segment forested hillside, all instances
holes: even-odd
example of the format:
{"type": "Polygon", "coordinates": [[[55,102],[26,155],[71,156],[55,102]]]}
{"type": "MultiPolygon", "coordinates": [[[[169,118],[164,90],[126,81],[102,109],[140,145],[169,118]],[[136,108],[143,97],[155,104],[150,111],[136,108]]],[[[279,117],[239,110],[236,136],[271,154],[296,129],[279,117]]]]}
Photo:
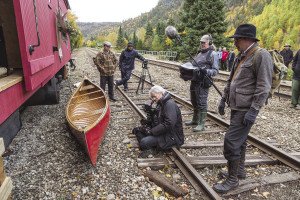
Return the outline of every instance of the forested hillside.
{"type": "Polygon", "coordinates": [[[238,0],[228,0],[227,5],[231,5],[231,7],[228,7],[228,11],[226,15],[226,19],[229,24],[227,32],[224,34],[229,35],[233,35],[235,27],[242,23],[252,23],[257,26],[257,33],[258,37],[261,41],[260,44],[267,48],[273,48],[278,49],[282,48],[285,43],[291,44],[293,49],[300,49],[300,5],[299,0],[243,0],[243,4],[237,5],[233,4],[238,0]]]}
{"type": "MultiPolygon", "coordinates": [[[[258,38],[261,39],[261,45],[267,48],[275,48],[280,49],[286,43],[290,43],[294,49],[300,48],[300,7],[299,0],[224,0],[225,5],[224,9],[226,13],[227,30],[225,33],[225,37],[233,34],[236,27],[242,23],[254,23],[257,27],[258,38]]],[[[145,13],[135,18],[127,20],[121,23],[79,23],[79,27],[80,27],[84,36],[88,38],[92,35],[100,35],[103,40],[105,36],[112,32],[118,35],[118,31],[120,24],[127,40],[132,38],[135,31],[138,39],[144,41],[146,31],[146,27],[150,25],[154,31],[157,27],[158,21],[165,25],[172,24],[177,27],[179,23],[179,14],[182,9],[182,5],[185,0],[160,0],[157,6],[147,13],[145,13]]],[[[115,35],[109,37],[116,39],[111,42],[115,43],[117,37],[115,35]]],[[[199,10],[199,14],[206,11],[199,10]]],[[[198,0],[190,1],[188,2],[193,2],[198,0]]]]}
{"type": "Polygon", "coordinates": [[[93,36],[102,35],[108,35],[111,31],[115,32],[117,31],[117,27],[120,26],[121,23],[115,22],[103,22],[99,23],[95,22],[78,22],[78,26],[79,26],[84,37],[87,39],[93,36]]]}

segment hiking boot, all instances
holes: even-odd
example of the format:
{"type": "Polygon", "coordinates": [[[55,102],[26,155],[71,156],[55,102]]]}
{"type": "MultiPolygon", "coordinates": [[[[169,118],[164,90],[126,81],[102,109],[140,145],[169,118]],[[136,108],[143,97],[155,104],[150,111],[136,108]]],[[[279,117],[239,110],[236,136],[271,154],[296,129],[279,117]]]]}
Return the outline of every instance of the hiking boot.
{"type": "Polygon", "coordinates": [[[189,121],[185,122],[186,127],[187,126],[196,125],[198,124],[198,116],[197,112],[198,114],[197,110],[194,110],[193,113],[193,117],[191,121],[189,121]]]}
{"type": "Polygon", "coordinates": [[[198,111],[198,124],[193,130],[193,132],[200,132],[205,130],[205,121],[207,114],[207,112],[204,112],[198,111]]]}
{"type": "MultiPolygon", "coordinates": [[[[242,180],[246,178],[245,163],[246,146],[247,145],[243,146],[242,145],[241,153],[241,157],[239,163],[238,171],[237,176],[240,180],[242,180]]],[[[221,170],[218,175],[220,177],[218,178],[223,178],[227,179],[228,177],[228,172],[227,172],[223,170],[221,170]]]]}
{"type": "Polygon", "coordinates": [[[229,175],[226,180],[221,183],[218,183],[213,186],[213,188],[216,192],[221,193],[226,193],[231,190],[239,186],[239,180],[237,176],[239,164],[239,160],[234,160],[236,161],[228,161],[227,165],[228,167],[229,175]]]}
{"type": "Polygon", "coordinates": [[[115,102],[118,100],[114,98],[109,98],[110,101],[115,102]]]}

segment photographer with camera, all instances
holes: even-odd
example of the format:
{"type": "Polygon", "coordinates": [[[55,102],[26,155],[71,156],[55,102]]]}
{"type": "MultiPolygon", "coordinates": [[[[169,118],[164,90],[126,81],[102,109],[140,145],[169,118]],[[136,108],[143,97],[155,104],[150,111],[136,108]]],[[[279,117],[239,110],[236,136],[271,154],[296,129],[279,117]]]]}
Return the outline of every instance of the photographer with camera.
{"type": "Polygon", "coordinates": [[[212,84],[208,77],[211,77],[217,75],[219,69],[218,62],[218,56],[214,49],[212,42],[212,38],[211,35],[203,35],[200,40],[201,44],[200,45],[201,48],[200,53],[193,59],[198,63],[192,63],[195,67],[198,64],[199,67],[193,71],[193,76],[191,80],[190,91],[191,101],[194,109],[193,116],[192,120],[185,123],[187,126],[198,125],[192,130],[195,132],[200,132],[205,130],[205,121],[207,114],[207,101],[209,90],[209,88],[212,84]]]}
{"type": "Polygon", "coordinates": [[[181,111],[168,92],[160,86],[155,85],[150,89],[149,94],[152,101],[151,105],[145,105],[144,108],[147,115],[147,120],[141,120],[142,126],[134,128],[132,132],[136,135],[139,143],[140,148],[142,152],[139,157],[146,158],[151,154],[155,154],[157,150],[168,150],[174,146],[179,147],[184,143],[184,138],[182,122],[181,111]],[[156,108],[152,108],[152,103],[156,103],[156,108]]]}
{"type": "Polygon", "coordinates": [[[147,66],[148,61],[135,50],[132,42],[128,42],[127,47],[125,50],[123,50],[120,56],[119,61],[119,68],[121,72],[121,80],[118,80],[115,82],[116,86],[123,85],[124,87],[124,91],[128,91],[128,83],[127,83],[131,76],[132,71],[134,70],[134,66],[135,58],[137,58],[139,59],[147,66]]]}

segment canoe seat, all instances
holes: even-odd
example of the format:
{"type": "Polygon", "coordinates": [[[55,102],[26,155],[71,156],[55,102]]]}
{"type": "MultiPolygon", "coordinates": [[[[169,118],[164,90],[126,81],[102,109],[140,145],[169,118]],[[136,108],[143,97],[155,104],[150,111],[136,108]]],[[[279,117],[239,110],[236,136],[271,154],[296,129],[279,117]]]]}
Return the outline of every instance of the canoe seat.
{"type": "Polygon", "coordinates": [[[86,86],[82,86],[79,91],[83,91],[91,89],[92,89],[96,88],[92,85],[88,85],[86,86]]]}

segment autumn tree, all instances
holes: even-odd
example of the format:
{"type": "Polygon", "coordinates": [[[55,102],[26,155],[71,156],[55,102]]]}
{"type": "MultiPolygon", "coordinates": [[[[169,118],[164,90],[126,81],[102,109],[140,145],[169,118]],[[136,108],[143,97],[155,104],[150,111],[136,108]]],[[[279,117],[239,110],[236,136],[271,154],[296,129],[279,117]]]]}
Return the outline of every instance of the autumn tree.
{"type": "Polygon", "coordinates": [[[76,15],[71,12],[68,12],[67,17],[68,23],[72,31],[71,30],[69,37],[70,35],[70,40],[71,48],[73,49],[78,48],[82,46],[84,42],[84,39],[82,34],[76,22],[77,18],[78,19],[76,15]]]}

